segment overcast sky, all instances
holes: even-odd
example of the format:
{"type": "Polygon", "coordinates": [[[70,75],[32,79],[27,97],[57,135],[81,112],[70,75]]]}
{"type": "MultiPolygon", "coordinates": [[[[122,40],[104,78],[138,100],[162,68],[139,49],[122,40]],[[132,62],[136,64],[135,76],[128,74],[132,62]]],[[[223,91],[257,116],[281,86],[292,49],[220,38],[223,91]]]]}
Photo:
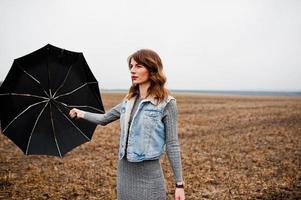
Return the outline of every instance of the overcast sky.
{"type": "Polygon", "coordinates": [[[149,48],[155,50],[162,58],[167,79],[167,88],[172,89],[211,90],[254,90],[301,91],[301,0],[210,0],[206,1],[198,0],[185,0],[180,1],[172,0],[119,0],[101,1],[84,0],[80,1],[72,0],[0,0],[0,80],[4,79],[10,68],[14,58],[20,57],[44,46],[49,43],[53,45],[73,51],[83,52],[86,59],[92,71],[99,82],[100,89],[128,89],[131,84],[130,76],[127,66],[126,60],[129,55],[140,48],[149,48]]]}

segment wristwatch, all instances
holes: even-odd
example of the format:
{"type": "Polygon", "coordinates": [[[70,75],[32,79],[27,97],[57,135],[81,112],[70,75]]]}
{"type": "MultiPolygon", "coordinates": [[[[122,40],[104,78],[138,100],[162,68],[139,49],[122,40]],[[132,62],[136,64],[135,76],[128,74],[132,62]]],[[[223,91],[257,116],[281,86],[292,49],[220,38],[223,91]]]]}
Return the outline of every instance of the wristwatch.
{"type": "Polygon", "coordinates": [[[176,183],[176,188],[183,188],[184,190],[184,183],[182,182],[178,183],[176,183]]]}

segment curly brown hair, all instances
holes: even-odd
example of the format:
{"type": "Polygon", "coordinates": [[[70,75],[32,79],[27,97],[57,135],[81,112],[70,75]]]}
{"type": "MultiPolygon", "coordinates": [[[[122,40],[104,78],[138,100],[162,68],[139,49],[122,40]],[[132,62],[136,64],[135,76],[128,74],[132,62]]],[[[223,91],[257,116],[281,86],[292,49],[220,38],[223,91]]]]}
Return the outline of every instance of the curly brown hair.
{"type": "MultiPolygon", "coordinates": [[[[147,96],[153,96],[158,102],[159,103],[165,99],[166,99],[170,92],[166,87],[165,89],[166,77],[163,71],[163,65],[161,59],[158,54],[154,51],[149,49],[140,49],[129,56],[127,60],[129,69],[131,68],[130,63],[133,58],[138,64],[142,65],[148,70],[149,74],[150,86],[147,91],[147,96]]],[[[129,99],[135,96],[139,93],[139,85],[137,84],[132,84],[132,85],[129,90],[127,95],[126,98],[129,99]]]]}

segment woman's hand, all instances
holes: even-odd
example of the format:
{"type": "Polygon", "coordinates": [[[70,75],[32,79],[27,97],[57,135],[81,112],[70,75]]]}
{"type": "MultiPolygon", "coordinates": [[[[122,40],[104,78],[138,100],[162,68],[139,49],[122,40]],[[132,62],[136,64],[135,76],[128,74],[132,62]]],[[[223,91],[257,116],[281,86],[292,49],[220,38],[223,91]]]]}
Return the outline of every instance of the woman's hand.
{"type": "Polygon", "coordinates": [[[73,110],[70,110],[69,114],[72,119],[76,117],[76,119],[83,118],[84,118],[85,113],[86,112],[76,108],[71,109],[73,110]]]}
{"type": "Polygon", "coordinates": [[[185,196],[184,189],[182,188],[176,188],[175,191],[175,200],[185,200],[185,196]]]}

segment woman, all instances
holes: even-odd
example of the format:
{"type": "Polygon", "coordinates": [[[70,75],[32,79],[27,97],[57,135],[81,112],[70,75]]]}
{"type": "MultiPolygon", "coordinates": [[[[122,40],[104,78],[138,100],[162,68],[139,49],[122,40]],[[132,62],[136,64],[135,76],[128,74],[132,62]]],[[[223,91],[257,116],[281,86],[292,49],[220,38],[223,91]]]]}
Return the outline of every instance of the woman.
{"type": "Polygon", "coordinates": [[[128,63],[131,74],[132,84],[127,95],[123,101],[105,114],[100,114],[87,112],[74,108],[70,111],[70,117],[81,118],[104,126],[109,123],[114,121],[120,118],[120,126],[121,130],[120,134],[119,155],[119,159],[117,171],[117,196],[119,200],[136,200],[149,199],[160,200],[166,199],[166,192],[163,172],[159,160],[161,155],[166,151],[174,174],[176,184],[175,195],[175,200],[184,200],[185,198],[179,145],[177,131],[177,110],[175,98],[169,95],[169,91],[164,87],[166,79],[163,73],[163,66],[160,58],[156,52],[148,49],[142,49],[129,56],[128,63]]]}

